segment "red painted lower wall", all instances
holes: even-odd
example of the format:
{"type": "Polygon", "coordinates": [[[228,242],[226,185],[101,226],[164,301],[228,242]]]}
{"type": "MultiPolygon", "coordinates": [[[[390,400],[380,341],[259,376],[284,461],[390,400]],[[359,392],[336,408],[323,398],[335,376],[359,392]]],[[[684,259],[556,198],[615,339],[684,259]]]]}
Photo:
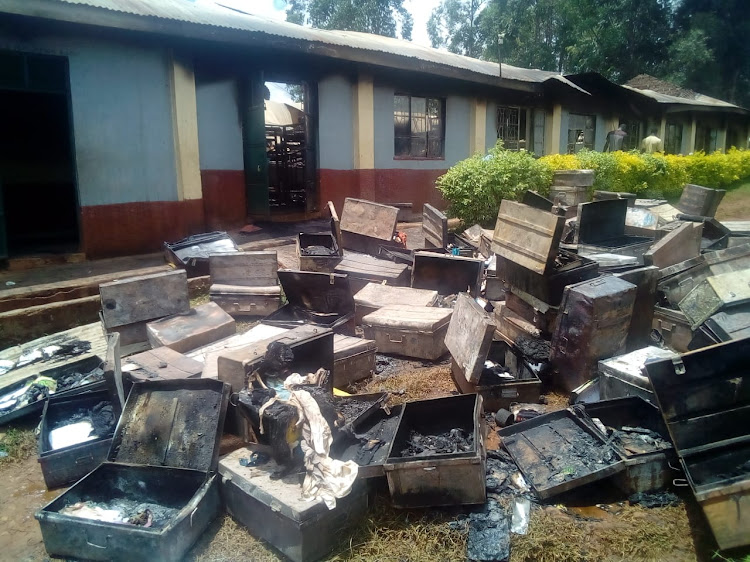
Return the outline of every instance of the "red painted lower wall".
{"type": "MultiPolygon", "coordinates": [[[[82,250],[89,259],[159,251],[164,241],[175,241],[192,234],[214,230],[229,229],[243,225],[246,219],[246,207],[244,171],[202,170],[203,200],[141,202],[81,207],[81,228],[82,250]]],[[[321,169],[319,173],[320,197],[321,207],[330,199],[341,212],[345,197],[357,197],[384,203],[398,203],[411,202],[414,214],[420,214],[423,203],[430,203],[440,208],[447,206],[435,186],[435,181],[446,170],[412,170],[404,169],[368,170],[337,170],[321,169]]]]}
{"type": "Polygon", "coordinates": [[[204,231],[205,220],[202,199],[181,201],[140,202],[81,207],[81,240],[82,250],[89,259],[151,252],[161,250],[163,241],[176,241],[186,236],[204,231]]]}
{"type": "Polygon", "coordinates": [[[446,208],[446,203],[435,186],[435,180],[447,170],[378,169],[360,170],[339,170],[319,169],[320,200],[322,204],[331,200],[340,213],[345,197],[356,197],[383,203],[412,203],[412,209],[415,214],[421,214],[423,203],[429,203],[439,208],[446,208]]]}
{"type": "Polygon", "coordinates": [[[220,230],[243,226],[246,221],[246,195],[244,171],[224,170],[201,170],[201,175],[206,226],[207,230],[220,230]]]}

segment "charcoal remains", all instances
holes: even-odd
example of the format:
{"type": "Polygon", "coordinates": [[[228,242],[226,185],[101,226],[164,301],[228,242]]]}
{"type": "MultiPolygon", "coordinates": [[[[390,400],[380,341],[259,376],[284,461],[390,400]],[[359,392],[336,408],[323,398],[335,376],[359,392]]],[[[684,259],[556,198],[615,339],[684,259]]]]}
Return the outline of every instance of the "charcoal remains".
{"type": "Polygon", "coordinates": [[[311,245],[300,249],[300,254],[303,256],[338,256],[338,251],[334,248],[317,245],[311,245]]]}
{"type": "Polygon", "coordinates": [[[673,493],[668,491],[653,491],[651,492],[642,492],[634,494],[629,497],[629,501],[631,505],[641,505],[642,507],[649,508],[673,506],[679,505],[681,502],[680,498],[673,493]]]}
{"type": "Polygon", "coordinates": [[[124,498],[119,498],[108,502],[101,502],[87,501],[74,503],[61,509],[60,513],[70,516],[106,522],[160,529],[168,525],[173,518],[179,513],[180,508],[163,506],[155,503],[137,501],[124,498]]]}
{"type": "Polygon", "coordinates": [[[408,447],[401,450],[401,457],[428,456],[439,454],[446,454],[467,452],[471,452],[474,448],[474,438],[473,434],[467,434],[462,428],[455,428],[444,433],[436,435],[424,435],[414,430],[410,431],[408,447]]]}
{"type": "Polygon", "coordinates": [[[545,340],[529,337],[521,333],[515,340],[515,344],[524,356],[525,357],[532,362],[536,363],[549,361],[551,346],[550,342],[545,340]]]}

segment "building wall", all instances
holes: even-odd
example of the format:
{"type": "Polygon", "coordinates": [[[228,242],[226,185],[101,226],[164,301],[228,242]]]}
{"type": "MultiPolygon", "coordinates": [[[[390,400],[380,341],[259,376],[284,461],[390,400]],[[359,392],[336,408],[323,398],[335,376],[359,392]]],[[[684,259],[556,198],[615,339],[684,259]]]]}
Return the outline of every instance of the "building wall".
{"type": "Polygon", "coordinates": [[[180,201],[175,156],[169,52],[165,48],[99,39],[86,39],[63,35],[16,36],[0,35],[0,48],[23,52],[67,56],[69,65],[71,109],[80,210],[81,250],[92,258],[157,250],[163,241],[176,239],[203,228],[202,199],[180,201]]]}
{"type": "Polygon", "coordinates": [[[373,132],[372,144],[374,168],[356,169],[354,148],[359,118],[355,110],[356,78],[340,76],[330,76],[320,80],[318,84],[319,110],[319,175],[322,203],[331,199],[340,211],[345,197],[359,197],[385,203],[411,202],[414,213],[421,213],[422,205],[427,202],[444,207],[444,202],[434,185],[436,179],[455,163],[469,156],[471,105],[470,98],[451,96],[446,97],[445,136],[445,157],[438,160],[406,160],[394,158],[393,100],[397,86],[389,84],[375,83],[372,90],[373,132]]]}
{"type": "Polygon", "coordinates": [[[201,177],[206,228],[212,230],[229,228],[244,224],[246,217],[246,197],[241,119],[239,109],[237,83],[231,79],[215,82],[197,82],[196,88],[197,114],[201,177]]]}

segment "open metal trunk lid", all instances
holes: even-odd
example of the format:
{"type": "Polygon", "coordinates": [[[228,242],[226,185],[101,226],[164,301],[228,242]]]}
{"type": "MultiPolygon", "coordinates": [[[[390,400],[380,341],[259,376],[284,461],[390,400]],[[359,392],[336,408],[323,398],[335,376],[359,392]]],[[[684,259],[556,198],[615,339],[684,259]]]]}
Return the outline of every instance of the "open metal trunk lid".
{"type": "Polygon", "coordinates": [[[750,302],[750,268],[717,275],[709,277],[693,288],[677,305],[691,323],[691,328],[695,329],[711,316],[725,307],[730,307],[750,302]]]}
{"type": "Polygon", "coordinates": [[[278,274],[279,280],[289,304],[295,307],[323,314],[337,314],[346,315],[354,312],[354,301],[347,276],[342,274],[310,272],[295,270],[279,270],[278,274]]]}
{"type": "Polygon", "coordinates": [[[540,499],[545,499],[592,482],[600,480],[622,471],[626,468],[622,455],[596,431],[569,409],[565,409],[528,420],[499,430],[503,445],[513,458],[527,482],[531,484],[540,499]]]}
{"type": "Polygon", "coordinates": [[[221,436],[230,393],[230,386],[218,380],[202,379],[148,381],[133,385],[116,429],[108,459],[114,462],[137,465],[158,466],[192,469],[207,473],[217,468],[221,436]]]}
{"type": "Polygon", "coordinates": [[[674,444],[681,457],[732,443],[743,442],[750,443],[750,372],[747,368],[750,355],[750,337],[686,353],[677,358],[646,362],[646,370],[674,444]]]}
{"type": "Polygon", "coordinates": [[[504,199],[501,203],[491,246],[492,251],[505,259],[510,260],[539,274],[545,274],[553,265],[562,235],[565,219],[549,212],[510,200],[504,199]]]}
{"type": "Polygon", "coordinates": [[[458,365],[463,371],[467,381],[475,384],[479,381],[492,342],[495,326],[489,314],[481,308],[477,302],[466,293],[460,293],[454,307],[447,333],[445,339],[445,345],[458,365]]]}

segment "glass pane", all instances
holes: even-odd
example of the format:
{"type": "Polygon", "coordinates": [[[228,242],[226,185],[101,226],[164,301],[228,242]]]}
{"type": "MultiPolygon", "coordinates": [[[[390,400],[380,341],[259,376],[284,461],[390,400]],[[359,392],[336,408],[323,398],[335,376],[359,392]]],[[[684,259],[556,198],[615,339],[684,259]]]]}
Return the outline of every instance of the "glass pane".
{"type": "Polygon", "coordinates": [[[441,138],[430,138],[428,142],[427,155],[428,157],[439,158],[443,156],[443,142],[441,138]]]}
{"type": "Polygon", "coordinates": [[[411,142],[410,155],[414,157],[427,157],[427,137],[426,133],[419,135],[413,135],[411,138],[411,142]]]}
{"type": "Polygon", "coordinates": [[[427,129],[426,120],[426,102],[425,98],[421,98],[411,97],[411,129],[412,135],[419,133],[425,133],[427,129]]]}
{"type": "Polygon", "coordinates": [[[397,136],[395,139],[394,152],[395,156],[409,156],[410,148],[410,138],[397,136]]]}
{"type": "Polygon", "coordinates": [[[394,98],[394,132],[396,136],[408,137],[410,133],[409,122],[409,96],[396,95],[394,98]]]}

